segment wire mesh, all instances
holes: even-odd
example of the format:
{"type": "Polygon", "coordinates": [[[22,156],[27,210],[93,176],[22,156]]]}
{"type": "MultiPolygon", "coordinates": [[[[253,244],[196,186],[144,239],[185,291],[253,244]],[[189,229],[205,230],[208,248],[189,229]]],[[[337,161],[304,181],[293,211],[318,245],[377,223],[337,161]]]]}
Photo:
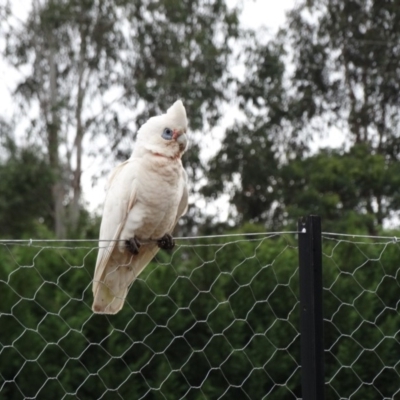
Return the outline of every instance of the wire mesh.
{"type": "Polygon", "coordinates": [[[297,242],[294,233],[178,240],[175,250],[169,253],[160,251],[154,261],[145,270],[131,288],[124,309],[116,316],[96,315],[91,312],[91,286],[97,249],[94,242],[0,242],[0,398],[15,399],[226,399],[234,398],[253,399],[293,399],[301,397],[299,347],[297,242]]]}
{"type": "Polygon", "coordinates": [[[323,235],[324,318],[326,391],[326,399],[400,399],[400,248],[397,238],[341,235],[328,235],[323,235]]]}
{"type": "MultiPolygon", "coordinates": [[[[94,315],[91,311],[91,286],[97,246],[91,241],[72,243],[23,241],[0,242],[0,398],[15,399],[116,399],[226,399],[235,398],[258,399],[301,399],[297,241],[294,233],[254,236],[209,237],[180,240],[173,253],[160,252],[132,287],[123,310],[115,316],[94,315]]],[[[323,234],[324,315],[326,399],[396,399],[400,394],[400,247],[396,238],[323,234]]]]}

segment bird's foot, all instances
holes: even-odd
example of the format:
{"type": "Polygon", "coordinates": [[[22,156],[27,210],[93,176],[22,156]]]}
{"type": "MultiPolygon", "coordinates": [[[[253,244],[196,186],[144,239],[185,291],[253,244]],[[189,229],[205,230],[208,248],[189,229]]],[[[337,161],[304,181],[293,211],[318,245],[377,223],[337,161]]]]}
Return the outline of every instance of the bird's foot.
{"type": "Polygon", "coordinates": [[[170,250],[174,248],[175,244],[175,242],[173,238],[170,234],[166,233],[161,239],[157,240],[157,243],[160,248],[166,250],[170,250]]]}
{"type": "Polygon", "coordinates": [[[141,246],[141,244],[137,238],[133,237],[128,240],[125,241],[126,246],[129,251],[134,255],[137,255],[141,246]]]}

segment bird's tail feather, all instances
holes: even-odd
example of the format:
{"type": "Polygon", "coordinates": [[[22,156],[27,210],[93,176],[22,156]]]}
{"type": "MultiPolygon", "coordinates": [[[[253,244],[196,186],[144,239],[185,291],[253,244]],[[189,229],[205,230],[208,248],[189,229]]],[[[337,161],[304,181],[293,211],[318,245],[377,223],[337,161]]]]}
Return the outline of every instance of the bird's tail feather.
{"type": "Polygon", "coordinates": [[[94,298],[92,308],[93,312],[97,313],[106,314],[115,314],[119,312],[124,304],[127,293],[127,288],[121,290],[117,293],[112,292],[110,288],[103,282],[98,285],[98,289],[94,298]]]}
{"type": "Polygon", "coordinates": [[[115,314],[120,311],[124,303],[130,286],[159,250],[155,244],[149,244],[142,247],[138,255],[134,256],[128,252],[120,253],[118,249],[114,249],[113,253],[109,259],[102,276],[96,283],[96,289],[94,295],[94,299],[92,307],[93,312],[105,314],[115,314]]]}

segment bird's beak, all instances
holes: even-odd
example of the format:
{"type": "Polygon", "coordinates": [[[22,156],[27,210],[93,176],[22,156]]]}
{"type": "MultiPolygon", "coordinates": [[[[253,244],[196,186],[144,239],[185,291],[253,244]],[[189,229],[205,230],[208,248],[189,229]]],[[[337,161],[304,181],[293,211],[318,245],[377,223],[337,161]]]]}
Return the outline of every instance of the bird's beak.
{"type": "Polygon", "coordinates": [[[174,128],[172,138],[173,140],[177,140],[177,139],[183,132],[183,131],[175,129],[174,128]]]}
{"type": "Polygon", "coordinates": [[[186,130],[173,130],[173,134],[172,139],[176,140],[179,144],[179,147],[182,152],[186,149],[188,141],[187,135],[186,134],[186,130]]]}

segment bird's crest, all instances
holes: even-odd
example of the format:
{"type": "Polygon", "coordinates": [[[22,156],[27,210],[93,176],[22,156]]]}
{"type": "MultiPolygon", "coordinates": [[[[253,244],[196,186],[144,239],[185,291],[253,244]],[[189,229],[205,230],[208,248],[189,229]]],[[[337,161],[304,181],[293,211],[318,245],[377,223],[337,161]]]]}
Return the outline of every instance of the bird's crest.
{"type": "Polygon", "coordinates": [[[167,113],[168,117],[174,120],[179,126],[186,127],[188,122],[187,121],[186,111],[184,106],[181,100],[177,100],[167,111],[167,113]]]}

